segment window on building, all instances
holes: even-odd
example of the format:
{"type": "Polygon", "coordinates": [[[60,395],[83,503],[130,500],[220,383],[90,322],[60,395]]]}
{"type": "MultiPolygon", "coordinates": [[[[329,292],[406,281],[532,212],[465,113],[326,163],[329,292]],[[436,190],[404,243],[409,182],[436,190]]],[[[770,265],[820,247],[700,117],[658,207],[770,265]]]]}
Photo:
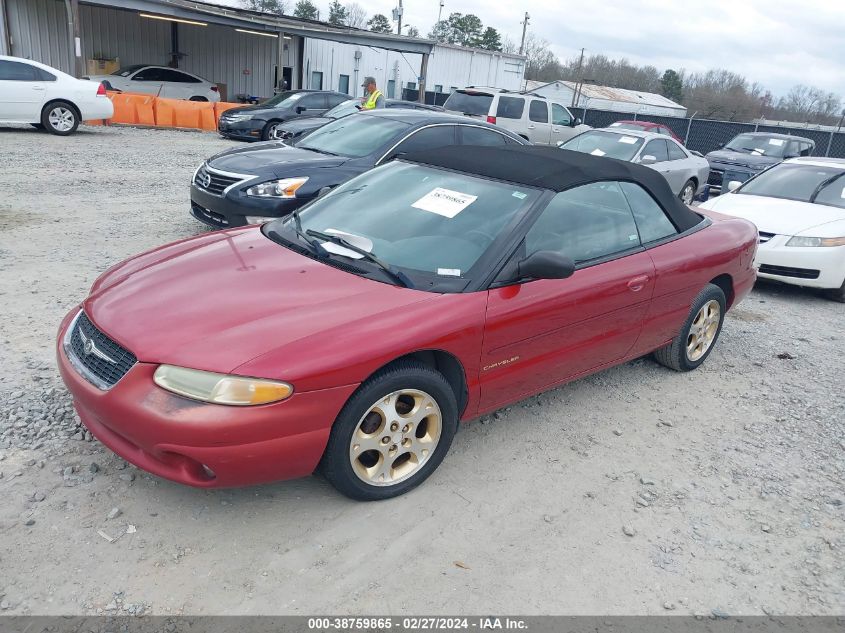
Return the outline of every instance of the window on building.
{"type": "Polygon", "coordinates": [[[341,74],[339,76],[338,87],[338,91],[342,93],[349,94],[349,82],[350,78],[349,75],[341,74]]]}
{"type": "Polygon", "coordinates": [[[441,85],[435,85],[434,90],[437,93],[442,93],[443,91],[443,86],[441,85]]]}
{"type": "Polygon", "coordinates": [[[417,86],[415,82],[410,82],[410,81],[406,83],[406,88],[412,90],[416,89],[417,86]]]}
{"type": "Polygon", "coordinates": [[[387,83],[387,97],[393,99],[391,98],[395,98],[396,86],[396,81],[391,79],[387,83]]]}
{"type": "Polygon", "coordinates": [[[316,90],[322,90],[323,86],[323,73],[316,71],[312,71],[311,76],[310,88],[316,90]]]}

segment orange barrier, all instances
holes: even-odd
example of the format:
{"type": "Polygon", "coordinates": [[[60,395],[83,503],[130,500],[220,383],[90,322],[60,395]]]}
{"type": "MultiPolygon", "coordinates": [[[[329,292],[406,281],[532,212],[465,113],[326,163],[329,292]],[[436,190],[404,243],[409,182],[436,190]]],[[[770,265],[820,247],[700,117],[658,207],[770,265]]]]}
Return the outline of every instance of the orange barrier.
{"type": "Polygon", "coordinates": [[[217,129],[214,104],[209,102],[188,101],[175,99],[156,98],[154,103],[155,119],[155,125],[165,127],[191,128],[212,131],[217,129]]]}
{"type": "Polygon", "coordinates": [[[212,131],[216,131],[220,114],[230,109],[243,106],[243,104],[222,102],[214,103],[162,98],[146,94],[108,91],[107,93],[114,106],[114,114],[111,119],[104,121],[97,120],[85,122],[90,125],[107,125],[111,123],[133,125],[186,128],[212,131]]]}
{"type": "Polygon", "coordinates": [[[108,95],[112,101],[114,108],[114,115],[109,121],[113,123],[148,125],[155,125],[154,108],[154,103],[157,99],[151,95],[147,95],[127,93],[119,93],[109,92],[108,95]]]}

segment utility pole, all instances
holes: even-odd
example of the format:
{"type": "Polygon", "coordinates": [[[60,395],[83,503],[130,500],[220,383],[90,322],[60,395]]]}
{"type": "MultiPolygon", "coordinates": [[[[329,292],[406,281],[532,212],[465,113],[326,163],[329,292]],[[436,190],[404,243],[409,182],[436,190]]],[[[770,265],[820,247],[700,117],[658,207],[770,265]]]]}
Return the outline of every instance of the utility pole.
{"type": "Polygon", "coordinates": [[[71,56],[73,67],[72,73],[78,78],[85,73],[82,61],[82,53],[80,29],[79,18],[79,0],[65,0],[66,9],[68,16],[68,26],[70,38],[71,56]]]}
{"type": "Polygon", "coordinates": [[[445,4],[445,0],[440,0],[439,4],[438,19],[438,23],[441,21],[442,17],[442,11],[445,4]]]}
{"type": "Polygon", "coordinates": [[[580,90],[583,79],[583,65],[584,53],[585,49],[582,47],[577,70],[577,78],[572,100],[571,107],[575,107],[577,103],[578,98],[578,94],[580,90]]]}
{"type": "Polygon", "coordinates": [[[398,23],[397,33],[401,36],[402,26],[402,12],[403,14],[402,0],[399,0],[398,4],[398,8],[394,10],[398,23]]]}
{"type": "Polygon", "coordinates": [[[528,12],[525,12],[524,19],[522,23],[523,27],[522,37],[519,51],[519,55],[523,55],[527,27],[529,23],[530,16],[529,16],[528,12]]]}

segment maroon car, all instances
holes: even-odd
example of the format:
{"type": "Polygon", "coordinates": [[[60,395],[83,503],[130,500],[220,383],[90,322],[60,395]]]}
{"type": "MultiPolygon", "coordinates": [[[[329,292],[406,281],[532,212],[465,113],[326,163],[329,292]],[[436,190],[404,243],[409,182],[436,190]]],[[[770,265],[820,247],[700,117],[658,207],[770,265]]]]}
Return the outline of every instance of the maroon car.
{"type": "Polygon", "coordinates": [[[624,120],[612,123],[609,128],[625,129],[639,131],[646,131],[670,136],[683,146],[684,141],[677,136],[668,126],[652,122],[639,120],[624,120]]]}
{"type": "Polygon", "coordinates": [[[575,379],[653,352],[657,361],[680,372],[696,369],[714,348],[726,311],[748,294],[755,281],[756,228],[746,220],[702,215],[679,202],[660,173],[639,165],[552,148],[503,145],[499,147],[455,146],[409,155],[364,173],[322,196],[301,211],[266,224],[207,233],[141,254],[109,269],[94,284],[88,297],[61,322],[57,348],[59,367],[84,425],[102,442],[131,463],[162,477],[198,487],[239,486],[307,475],[318,469],[342,492],[357,499],[383,499],[406,492],[426,479],[444,458],[460,423],[575,379]]]}

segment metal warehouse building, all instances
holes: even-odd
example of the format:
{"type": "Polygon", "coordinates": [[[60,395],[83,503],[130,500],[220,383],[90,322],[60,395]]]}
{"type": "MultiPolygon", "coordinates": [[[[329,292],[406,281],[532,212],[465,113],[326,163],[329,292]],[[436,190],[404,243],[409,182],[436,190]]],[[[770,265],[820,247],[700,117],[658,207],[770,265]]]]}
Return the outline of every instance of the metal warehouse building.
{"type": "Polygon", "coordinates": [[[580,108],[606,110],[638,114],[677,117],[685,117],[687,111],[685,107],[659,94],[584,83],[578,88],[576,82],[564,81],[543,82],[528,80],[524,82],[524,89],[529,92],[555,99],[569,105],[580,108]],[[578,94],[577,103],[572,101],[577,90],[578,94]]]}
{"type": "Polygon", "coordinates": [[[333,26],[326,23],[272,15],[188,0],[0,0],[0,53],[36,60],[77,76],[96,73],[88,67],[108,60],[121,66],[149,64],[177,67],[219,84],[225,97],[243,94],[265,97],[272,95],[274,88],[285,83],[290,88],[331,89],[360,97],[363,76],[373,75],[386,95],[401,98],[403,89],[445,92],[468,85],[490,85],[517,91],[522,84],[526,58],[522,56],[443,45],[427,40],[333,26]]]}

